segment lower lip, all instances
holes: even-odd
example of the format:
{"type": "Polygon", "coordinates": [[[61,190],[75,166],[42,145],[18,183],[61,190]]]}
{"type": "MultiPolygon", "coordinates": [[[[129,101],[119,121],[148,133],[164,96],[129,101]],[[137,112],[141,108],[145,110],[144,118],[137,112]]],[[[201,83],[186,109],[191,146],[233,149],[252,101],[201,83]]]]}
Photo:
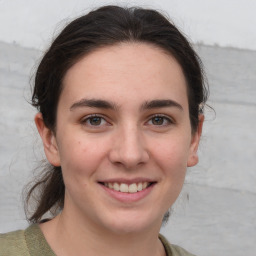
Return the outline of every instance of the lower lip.
{"type": "Polygon", "coordinates": [[[154,183],[147,187],[147,188],[135,193],[129,193],[117,191],[113,189],[111,189],[101,184],[100,184],[101,186],[108,194],[109,195],[115,199],[122,202],[127,203],[135,202],[141,200],[147,196],[152,190],[156,183],[154,183]]]}

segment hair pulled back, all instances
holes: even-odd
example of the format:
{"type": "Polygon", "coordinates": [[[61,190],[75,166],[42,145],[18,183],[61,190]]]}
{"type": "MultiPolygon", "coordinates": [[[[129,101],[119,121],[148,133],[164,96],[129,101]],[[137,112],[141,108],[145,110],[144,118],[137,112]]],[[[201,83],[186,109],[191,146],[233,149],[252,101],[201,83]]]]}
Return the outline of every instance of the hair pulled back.
{"type": "MultiPolygon", "coordinates": [[[[198,117],[203,108],[207,98],[207,90],[204,84],[204,78],[201,61],[185,37],[179,31],[165,16],[154,10],[138,8],[134,7],[130,8],[125,8],[117,6],[107,6],[94,10],[87,14],[76,19],[66,26],[53,42],[45,54],[40,63],[35,76],[35,83],[32,98],[32,105],[38,109],[42,114],[45,125],[55,133],[57,106],[62,89],[62,82],[67,71],[73,65],[81,58],[87,54],[102,47],[110,46],[124,42],[139,42],[152,44],[162,49],[168,54],[172,55],[178,62],[182,68],[187,83],[190,123],[191,121],[192,132],[196,131],[199,121],[198,117]]],[[[37,206],[29,221],[34,222],[38,222],[46,212],[53,209],[62,210],[64,203],[65,186],[63,181],[61,167],[57,167],[51,166],[30,190],[27,197],[27,203],[36,190],[37,192],[37,206]]]]}

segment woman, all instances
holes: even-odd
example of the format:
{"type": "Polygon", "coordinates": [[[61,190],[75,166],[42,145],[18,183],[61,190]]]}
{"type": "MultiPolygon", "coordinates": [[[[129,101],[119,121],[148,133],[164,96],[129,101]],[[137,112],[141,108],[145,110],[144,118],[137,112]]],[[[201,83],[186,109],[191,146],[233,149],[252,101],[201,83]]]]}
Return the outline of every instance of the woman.
{"type": "Polygon", "coordinates": [[[7,255],[153,255],[192,255],[180,247],[169,244],[159,232],[163,220],[168,217],[168,210],[176,200],[182,188],[187,167],[196,165],[198,161],[197,151],[203,124],[203,109],[206,99],[206,91],[199,59],[184,36],[162,15],[155,11],[138,8],[123,8],[115,6],[105,6],[73,21],[60,33],[44,56],[37,70],[32,102],[39,112],[35,117],[35,122],[43,143],[45,153],[51,167],[29,192],[28,199],[36,192],[40,191],[37,207],[29,219],[34,224],[24,231],[17,231],[1,236],[0,248],[7,255]],[[49,211],[54,211],[53,218],[44,220],[44,215],[49,211]]]}

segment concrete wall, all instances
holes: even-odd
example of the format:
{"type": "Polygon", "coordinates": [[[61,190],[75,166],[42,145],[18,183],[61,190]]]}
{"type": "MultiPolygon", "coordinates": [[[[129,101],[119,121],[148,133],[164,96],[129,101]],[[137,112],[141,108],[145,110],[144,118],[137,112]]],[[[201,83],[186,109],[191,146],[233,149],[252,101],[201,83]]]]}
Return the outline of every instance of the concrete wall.
{"type": "MultiPolygon", "coordinates": [[[[206,112],[206,119],[202,141],[200,147],[200,163],[195,167],[189,170],[182,195],[175,205],[172,216],[167,226],[162,231],[171,242],[181,245],[200,256],[206,255],[211,256],[222,255],[229,256],[254,255],[255,250],[256,224],[256,170],[254,161],[256,153],[256,137],[254,132],[256,125],[256,103],[256,72],[255,68],[256,52],[197,45],[196,47],[205,64],[211,90],[210,105],[216,110],[216,115],[209,108],[206,112]]],[[[22,207],[22,188],[33,176],[33,170],[38,162],[43,156],[40,150],[41,146],[33,122],[34,111],[26,101],[30,96],[29,81],[31,70],[40,55],[39,51],[20,47],[12,44],[0,43],[0,186],[0,233],[27,226],[22,207]]]]}
{"type": "MultiPolygon", "coordinates": [[[[210,108],[206,110],[206,119],[203,136],[200,147],[200,163],[188,171],[183,193],[175,206],[169,223],[162,231],[171,242],[181,245],[200,256],[210,256],[223,255],[227,256],[254,255],[256,247],[256,169],[254,161],[256,154],[256,137],[254,131],[256,127],[256,50],[256,34],[255,30],[256,20],[254,13],[256,2],[250,0],[240,1],[236,0],[182,1],[175,0],[147,1],[129,1],[136,4],[166,10],[177,24],[189,35],[194,42],[203,42],[207,44],[245,48],[253,50],[242,50],[197,44],[196,48],[204,62],[209,82],[211,94],[209,104],[216,110],[216,116],[210,108]]],[[[30,98],[29,82],[32,69],[41,54],[40,50],[34,50],[25,46],[43,50],[54,35],[66,22],[65,17],[69,19],[80,14],[82,9],[88,9],[110,1],[58,0],[36,1],[0,0],[0,42],[0,54],[0,233],[27,226],[23,212],[22,197],[22,187],[33,177],[33,170],[43,155],[33,121],[34,111],[26,101],[30,98]]],[[[118,3],[126,1],[113,1],[110,3],[118,3]]]]}
{"type": "Polygon", "coordinates": [[[117,4],[141,5],[147,7],[152,7],[166,11],[180,28],[189,36],[194,43],[202,42],[208,45],[230,46],[239,48],[252,49],[256,50],[256,33],[255,29],[256,23],[256,17],[255,13],[256,7],[256,1],[250,0],[198,0],[194,1],[190,0],[112,0],[46,0],[42,1],[26,0],[0,0],[0,41],[11,43],[15,42],[23,46],[43,49],[56,31],[66,23],[66,21],[89,10],[102,4],[117,4]]]}

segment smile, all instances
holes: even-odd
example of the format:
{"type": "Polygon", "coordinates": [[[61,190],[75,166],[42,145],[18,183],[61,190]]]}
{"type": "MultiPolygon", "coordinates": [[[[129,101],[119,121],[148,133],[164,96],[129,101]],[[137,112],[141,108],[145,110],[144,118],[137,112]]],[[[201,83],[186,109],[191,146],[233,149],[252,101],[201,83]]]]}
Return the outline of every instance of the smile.
{"type": "Polygon", "coordinates": [[[109,183],[104,183],[103,185],[108,188],[124,193],[136,193],[141,191],[145,189],[151,185],[153,183],[147,182],[142,182],[129,184],[123,183],[119,183],[115,182],[113,183],[107,182],[109,183]]]}
{"type": "Polygon", "coordinates": [[[98,182],[106,193],[106,195],[108,195],[116,200],[123,203],[133,203],[141,200],[149,195],[154,188],[155,186],[158,182],[156,181],[141,179],[136,179],[130,180],[121,179],[117,180],[108,180],[98,182]]]}

